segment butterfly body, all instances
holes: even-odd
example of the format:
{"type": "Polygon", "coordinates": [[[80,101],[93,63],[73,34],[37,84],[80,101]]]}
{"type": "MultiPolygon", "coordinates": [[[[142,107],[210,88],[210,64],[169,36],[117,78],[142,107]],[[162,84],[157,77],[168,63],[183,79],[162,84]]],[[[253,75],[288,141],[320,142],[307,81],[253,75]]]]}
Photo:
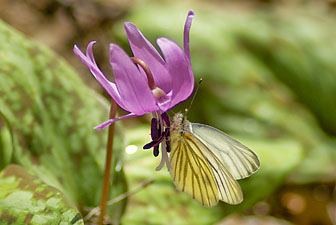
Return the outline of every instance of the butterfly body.
{"type": "Polygon", "coordinates": [[[174,115],[174,121],[171,127],[171,151],[169,160],[171,168],[170,173],[178,190],[185,192],[206,207],[212,207],[216,205],[219,200],[232,204],[238,204],[242,202],[243,196],[240,186],[236,180],[247,177],[258,170],[260,164],[256,155],[249,149],[231,137],[216,129],[206,125],[196,123],[192,123],[185,119],[181,113],[174,115]]]}

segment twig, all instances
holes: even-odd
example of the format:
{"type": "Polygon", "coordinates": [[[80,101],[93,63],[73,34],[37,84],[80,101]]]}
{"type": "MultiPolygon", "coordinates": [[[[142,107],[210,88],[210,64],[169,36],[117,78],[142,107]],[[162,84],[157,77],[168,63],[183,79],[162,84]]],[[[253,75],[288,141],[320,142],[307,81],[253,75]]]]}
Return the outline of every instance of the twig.
{"type": "MultiPolygon", "coordinates": [[[[118,202],[132,195],[133,195],[144,188],[154,182],[152,181],[154,180],[150,179],[143,182],[136,187],[130,191],[120,195],[112,200],[111,200],[107,202],[107,206],[113,205],[113,204],[118,202]]],[[[101,207],[99,205],[98,207],[94,208],[88,213],[84,219],[84,222],[88,221],[89,219],[100,211],[101,211],[101,207]]]]}

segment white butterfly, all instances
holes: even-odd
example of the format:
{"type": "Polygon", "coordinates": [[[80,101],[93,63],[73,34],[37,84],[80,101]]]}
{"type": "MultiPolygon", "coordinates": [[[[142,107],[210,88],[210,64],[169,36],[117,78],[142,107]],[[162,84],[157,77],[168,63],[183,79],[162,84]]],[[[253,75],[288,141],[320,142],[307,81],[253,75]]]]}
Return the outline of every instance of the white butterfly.
{"type": "Polygon", "coordinates": [[[171,150],[169,159],[171,168],[170,173],[178,190],[185,192],[206,207],[214,207],[220,200],[230,204],[238,204],[242,202],[243,196],[240,186],[236,180],[248,177],[259,169],[260,163],[255,153],[245,146],[236,140],[219,130],[204,124],[192,123],[185,119],[181,113],[174,115],[174,121],[171,127],[170,132],[171,150]]]}

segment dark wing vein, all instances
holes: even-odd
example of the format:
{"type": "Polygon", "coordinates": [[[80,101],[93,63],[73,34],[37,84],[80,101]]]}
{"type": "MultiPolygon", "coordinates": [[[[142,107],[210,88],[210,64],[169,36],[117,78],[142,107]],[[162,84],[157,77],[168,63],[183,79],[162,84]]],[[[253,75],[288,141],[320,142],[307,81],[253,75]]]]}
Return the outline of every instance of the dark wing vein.
{"type": "Polygon", "coordinates": [[[251,150],[233,138],[221,131],[209,126],[195,123],[191,123],[192,131],[195,136],[201,142],[224,164],[228,172],[236,179],[241,179],[249,176],[258,170],[260,163],[255,153],[251,150]]]}
{"type": "Polygon", "coordinates": [[[201,151],[201,150],[193,140],[187,137],[182,138],[177,141],[173,139],[171,145],[172,146],[170,155],[171,171],[172,177],[174,181],[177,188],[178,189],[188,194],[203,205],[207,207],[211,207],[217,204],[219,198],[218,195],[219,193],[213,171],[201,151]]]}

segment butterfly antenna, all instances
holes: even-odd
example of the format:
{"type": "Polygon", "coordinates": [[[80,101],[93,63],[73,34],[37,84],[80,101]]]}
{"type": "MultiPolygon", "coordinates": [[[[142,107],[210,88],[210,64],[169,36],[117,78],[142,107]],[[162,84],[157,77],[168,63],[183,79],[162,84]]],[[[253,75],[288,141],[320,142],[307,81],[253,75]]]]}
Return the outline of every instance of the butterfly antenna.
{"type": "Polygon", "coordinates": [[[190,103],[189,107],[185,109],[185,113],[187,114],[187,113],[190,109],[193,103],[198,91],[199,87],[203,80],[204,79],[200,78],[196,88],[196,90],[194,94],[190,103]]]}

